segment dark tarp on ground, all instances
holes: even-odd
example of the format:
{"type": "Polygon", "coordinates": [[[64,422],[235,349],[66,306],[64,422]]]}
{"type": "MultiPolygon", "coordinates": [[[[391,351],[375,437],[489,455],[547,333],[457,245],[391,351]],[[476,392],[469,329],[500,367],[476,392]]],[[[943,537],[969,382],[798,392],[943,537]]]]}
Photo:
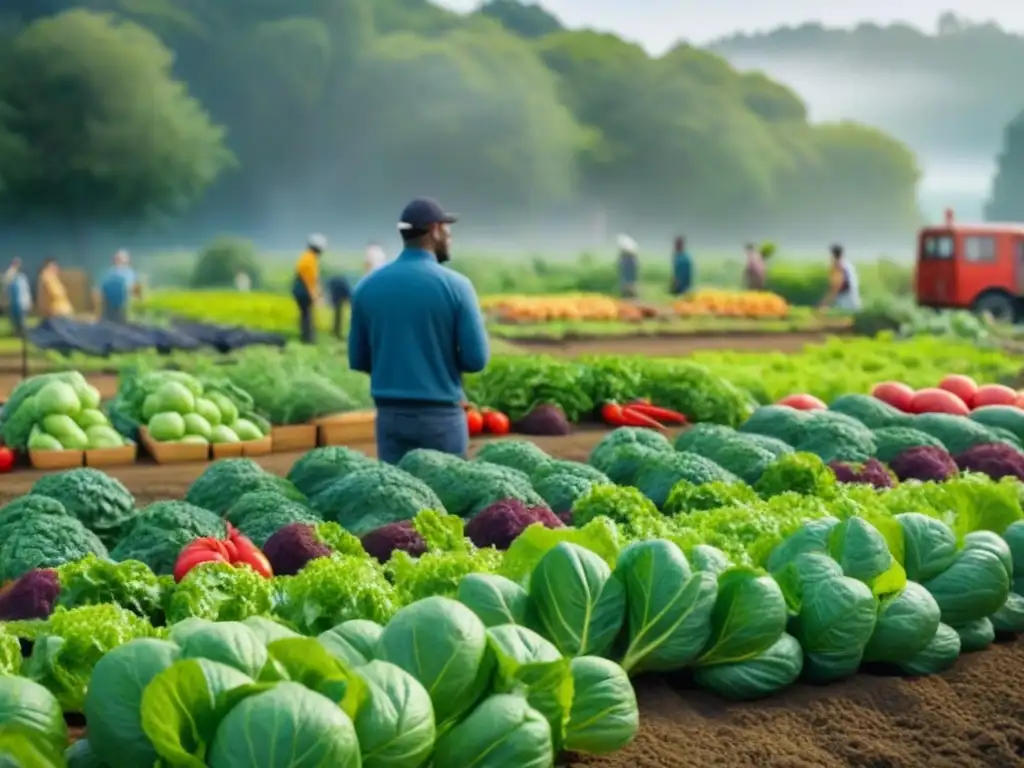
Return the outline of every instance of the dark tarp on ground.
{"type": "Polygon", "coordinates": [[[176,323],[170,328],[132,324],[120,324],[104,321],[84,323],[66,318],[50,318],[27,331],[27,339],[34,347],[67,355],[74,352],[100,356],[152,349],[164,354],[174,351],[187,351],[209,346],[223,353],[253,345],[284,346],[286,341],[282,335],[250,331],[243,328],[194,323],[176,323]]]}

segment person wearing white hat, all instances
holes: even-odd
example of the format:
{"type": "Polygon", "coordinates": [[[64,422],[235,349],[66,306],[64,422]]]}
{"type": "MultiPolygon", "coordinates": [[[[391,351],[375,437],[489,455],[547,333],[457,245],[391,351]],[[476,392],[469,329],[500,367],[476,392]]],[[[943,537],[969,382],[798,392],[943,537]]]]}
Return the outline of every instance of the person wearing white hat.
{"type": "Polygon", "coordinates": [[[637,294],[636,289],[639,273],[638,245],[632,238],[625,234],[619,234],[618,239],[619,252],[618,266],[620,293],[623,298],[635,298],[637,294]]]}
{"type": "Polygon", "coordinates": [[[313,234],[308,238],[306,250],[300,256],[297,263],[293,283],[292,292],[298,306],[300,317],[300,340],[306,344],[312,344],[315,340],[315,306],[320,297],[320,264],[322,256],[327,247],[327,239],[321,234],[313,234]]]}

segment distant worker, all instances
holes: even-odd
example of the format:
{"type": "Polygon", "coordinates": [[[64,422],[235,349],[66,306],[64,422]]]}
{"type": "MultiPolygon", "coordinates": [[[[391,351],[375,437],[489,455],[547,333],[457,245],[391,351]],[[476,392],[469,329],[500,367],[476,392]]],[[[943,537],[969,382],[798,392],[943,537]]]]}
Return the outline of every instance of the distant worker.
{"type": "Polygon", "coordinates": [[[348,350],[350,368],[371,374],[371,393],[377,408],[376,431],[377,457],[393,465],[413,449],[426,448],[464,457],[468,448],[467,420],[463,407],[462,374],[482,371],[489,360],[489,345],[477,294],[468,278],[442,266],[450,258],[451,226],[457,219],[433,199],[423,198],[411,202],[402,213],[398,227],[405,246],[397,258],[363,279],[353,290],[348,350]]]}
{"type": "Polygon", "coordinates": [[[381,246],[374,242],[368,244],[365,252],[364,269],[365,273],[369,274],[375,271],[387,263],[387,257],[385,252],[381,246]]]}
{"type": "Polygon", "coordinates": [[[23,335],[26,329],[27,318],[32,308],[32,298],[30,284],[28,278],[22,270],[22,260],[16,257],[5,272],[3,280],[5,301],[12,328],[14,335],[19,337],[23,335]]]}
{"type": "Polygon", "coordinates": [[[60,269],[55,259],[47,257],[40,270],[37,282],[37,303],[40,315],[45,319],[70,316],[73,311],[60,275],[60,269]]]}
{"type": "Polygon", "coordinates": [[[333,311],[333,334],[338,340],[343,340],[343,320],[344,308],[351,298],[351,289],[348,279],[343,275],[337,275],[330,278],[327,282],[327,292],[333,311]]]}
{"type": "Polygon", "coordinates": [[[762,251],[752,243],[748,243],[745,248],[746,259],[743,276],[743,285],[746,290],[755,291],[763,291],[766,283],[766,264],[762,251]]]}
{"type": "Polygon", "coordinates": [[[127,322],[129,303],[132,298],[141,298],[141,284],[134,270],[131,266],[129,253],[122,249],[115,253],[112,266],[104,276],[94,299],[99,306],[101,319],[108,322],[123,324],[127,322]]]}
{"type": "Polygon", "coordinates": [[[671,294],[677,296],[685,294],[691,290],[693,283],[693,262],[685,246],[685,239],[680,235],[674,242],[672,264],[672,273],[671,294]]]}
{"type": "Polygon", "coordinates": [[[248,272],[242,270],[237,273],[234,278],[234,283],[236,291],[243,293],[249,293],[252,288],[252,281],[248,272]]]}
{"type": "Polygon", "coordinates": [[[327,247],[327,240],[322,234],[314,234],[308,238],[307,247],[298,260],[294,276],[292,292],[298,306],[300,317],[300,340],[306,344],[313,344],[315,340],[315,307],[321,296],[319,280],[321,259],[327,247]]]}
{"type": "Polygon", "coordinates": [[[843,247],[837,244],[832,246],[830,250],[832,258],[828,292],[820,304],[820,308],[825,308],[833,306],[837,309],[853,312],[858,311],[861,306],[858,278],[855,268],[844,255],[843,247]]]}
{"type": "Polygon", "coordinates": [[[623,298],[635,298],[637,294],[637,283],[639,279],[639,266],[638,245],[632,238],[625,234],[620,234],[618,238],[619,253],[618,262],[618,271],[620,294],[623,298]]]}

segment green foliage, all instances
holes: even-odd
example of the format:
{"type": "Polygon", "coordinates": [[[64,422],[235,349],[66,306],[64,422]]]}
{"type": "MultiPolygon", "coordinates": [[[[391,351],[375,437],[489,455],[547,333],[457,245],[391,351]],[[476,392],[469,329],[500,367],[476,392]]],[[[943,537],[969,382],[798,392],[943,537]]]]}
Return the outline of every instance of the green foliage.
{"type": "Polygon", "coordinates": [[[39,20],[22,29],[5,50],[0,61],[0,102],[9,108],[0,144],[10,151],[0,154],[0,172],[10,199],[21,208],[46,213],[78,225],[87,220],[118,223],[180,213],[197,200],[232,160],[223,143],[224,130],[213,124],[204,109],[171,74],[173,55],[153,33],[134,23],[77,9],[39,20]]]}
{"type": "Polygon", "coordinates": [[[203,289],[233,287],[236,276],[242,273],[248,275],[254,287],[259,287],[262,278],[259,254],[251,242],[240,238],[228,237],[221,237],[206,246],[198,255],[193,270],[191,280],[192,287],[203,289]]]}
{"type": "Polygon", "coordinates": [[[992,189],[991,196],[985,208],[985,218],[990,221],[1019,221],[1024,219],[1024,208],[1021,201],[1024,197],[1024,111],[1009,122],[1005,129],[1003,147],[997,159],[997,170],[992,189]]]}

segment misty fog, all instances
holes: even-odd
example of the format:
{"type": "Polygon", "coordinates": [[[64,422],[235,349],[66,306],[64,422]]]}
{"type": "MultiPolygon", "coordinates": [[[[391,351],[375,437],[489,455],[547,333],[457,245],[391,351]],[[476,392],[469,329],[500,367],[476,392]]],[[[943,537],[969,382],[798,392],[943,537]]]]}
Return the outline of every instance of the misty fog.
{"type": "Polygon", "coordinates": [[[740,70],[761,70],[796,91],[807,102],[813,122],[854,120],[879,128],[907,143],[917,154],[923,175],[919,193],[922,211],[931,220],[940,220],[946,207],[952,207],[960,219],[981,220],[984,203],[989,193],[1002,138],[1002,127],[1017,113],[1019,105],[1012,99],[1007,101],[1004,115],[995,115],[987,136],[968,136],[956,114],[948,114],[952,104],[967,112],[973,107],[971,87],[924,71],[880,69],[874,71],[839,60],[828,62],[819,57],[771,57],[759,52],[753,55],[731,54],[726,57],[740,70]],[[952,152],[948,147],[960,145],[961,149],[952,152]]]}

